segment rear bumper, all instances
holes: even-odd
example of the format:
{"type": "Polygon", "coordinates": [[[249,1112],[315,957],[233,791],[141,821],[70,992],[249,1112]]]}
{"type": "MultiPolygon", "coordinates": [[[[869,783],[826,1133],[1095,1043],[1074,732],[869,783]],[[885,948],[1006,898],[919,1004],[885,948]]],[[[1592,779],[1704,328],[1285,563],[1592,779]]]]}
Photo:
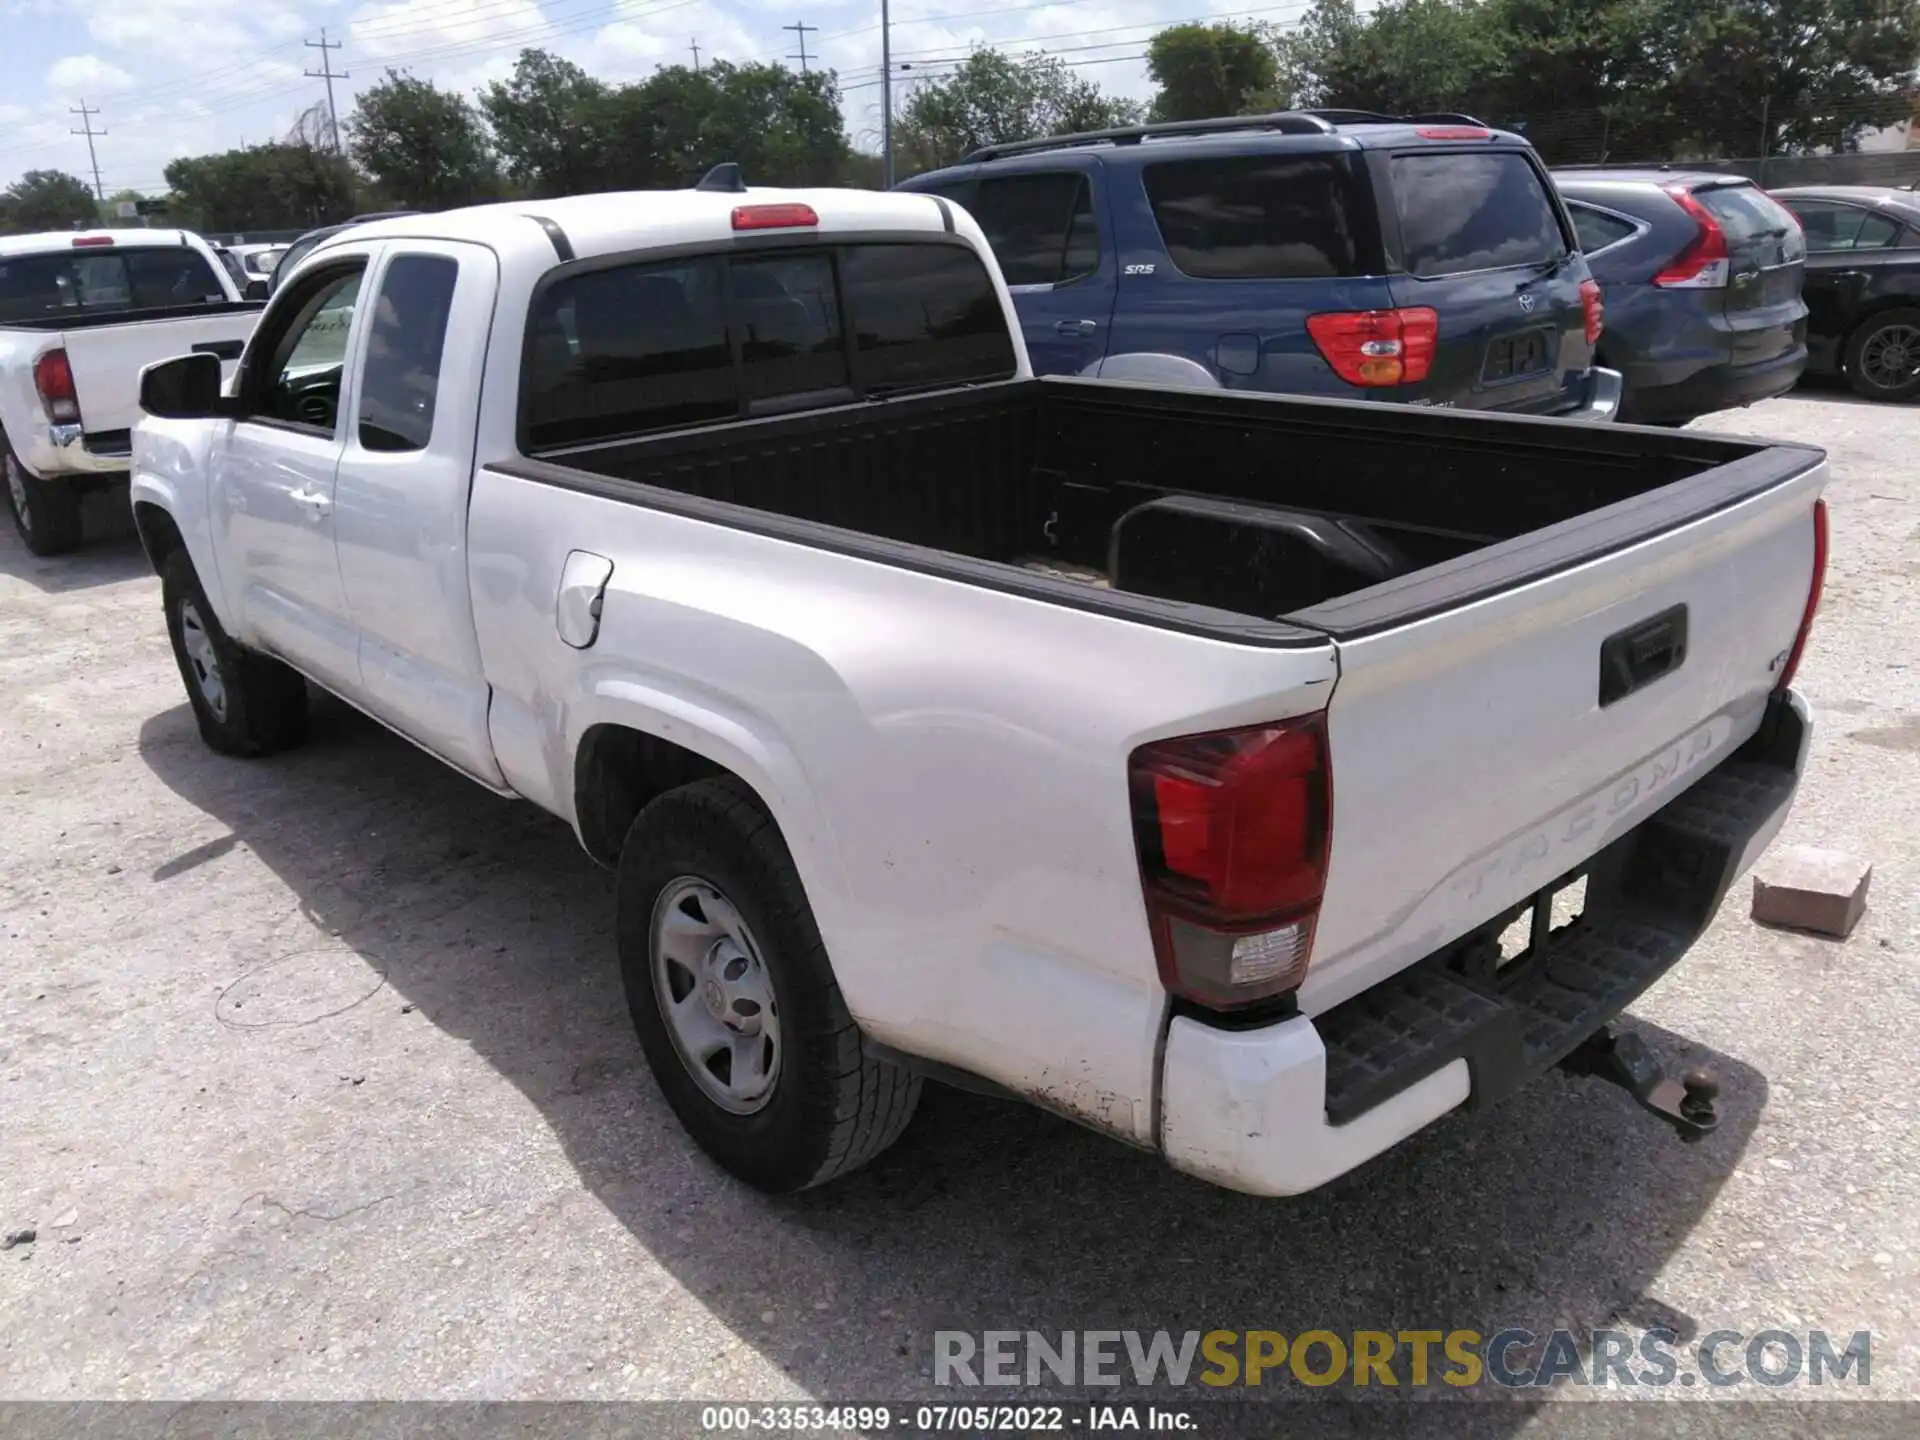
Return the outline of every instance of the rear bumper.
{"type": "Polygon", "coordinates": [[[1630,418],[1637,421],[1663,421],[1686,420],[1714,411],[1748,405],[1785,393],[1795,385],[1808,364],[1808,349],[1798,345],[1792,350],[1763,362],[1745,366],[1726,364],[1710,365],[1677,382],[1652,387],[1634,383],[1630,418]]]}
{"type": "Polygon", "coordinates": [[[1617,419],[1624,392],[1623,378],[1619,372],[1594,365],[1588,372],[1584,395],[1573,409],[1556,412],[1557,418],[1593,423],[1606,423],[1617,419]]]}
{"type": "Polygon", "coordinates": [[[131,468],[130,431],[87,433],[77,424],[47,424],[32,429],[15,446],[16,458],[39,480],[56,481],[71,477],[126,475],[131,468]]]}
{"type": "Polygon", "coordinates": [[[1771,702],[1763,727],[1748,744],[1590,862],[1586,909],[1579,921],[1545,936],[1528,956],[1496,974],[1483,962],[1484,946],[1513,917],[1505,916],[1320,1016],[1235,1032],[1179,1016],[1169,1026],[1162,1079],[1161,1149],[1174,1167],[1236,1190],[1279,1197],[1313,1189],[1389,1148],[1455,1108],[1490,1105],[1556,1064],[1672,968],[1705,929],[1730,887],[1770,843],[1786,818],[1805,759],[1812,718],[1803,700],[1791,694],[1771,702]]]}

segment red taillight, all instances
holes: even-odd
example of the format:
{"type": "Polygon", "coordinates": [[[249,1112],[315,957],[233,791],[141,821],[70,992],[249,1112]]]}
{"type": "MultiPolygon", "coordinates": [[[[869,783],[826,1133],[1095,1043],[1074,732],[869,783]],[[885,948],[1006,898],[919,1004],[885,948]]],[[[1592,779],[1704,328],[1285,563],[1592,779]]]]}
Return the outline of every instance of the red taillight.
{"type": "Polygon", "coordinates": [[[1417,129],[1416,134],[1421,138],[1431,140],[1463,140],[1490,139],[1492,132],[1484,128],[1476,127],[1452,126],[1454,127],[1429,127],[1417,129]]]}
{"type": "Polygon", "coordinates": [[[1421,381],[1429,372],[1437,343],[1438,315],[1431,307],[1324,313],[1307,318],[1309,334],[1328,363],[1344,381],[1357,386],[1383,386],[1421,381]]]}
{"type": "Polygon", "coordinates": [[[1133,752],[1128,771],[1144,892],[1160,976],[1168,990],[1214,1009],[1248,1004],[1298,987],[1306,969],[1325,879],[1330,835],[1330,770],[1323,716],[1152,742],[1133,752]]]}
{"type": "Polygon", "coordinates": [[[1815,501],[1813,510],[1814,554],[1810,585],[1799,630],[1776,685],[1776,691],[1783,692],[1791,685],[1801,661],[1820,602],[1829,555],[1829,524],[1827,507],[1823,498],[1815,501]]]}
{"type": "Polygon", "coordinates": [[[1697,223],[1697,235],[1668,266],[1653,277],[1653,283],[1664,288],[1725,288],[1729,278],[1730,260],[1725,234],[1718,221],[1693,193],[1680,186],[1668,187],[1668,194],[1697,223]]]}
{"type": "Polygon", "coordinates": [[[735,231],[818,226],[818,216],[811,206],[795,203],[737,206],[732,212],[732,227],[735,231]]]}
{"type": "Polygon", "coordinates": [[[113,236],[83,236],[74,238],[72,244],[74,248],[83,248],[107,246],[112,246],[115,242],[113,236]]]}
{"type": "Polygon", "coordinates": [[[1596,344],[1601,337],[1604,327],[1604,305],[1601,288],[1595,280],[1587,279],[1580,282],[1579,291],[1581,300],[1586,341],[1590,346],[1596,344]]]}
{"type": "Polygon", "coordinates": [[[35,360],[33,368],[34,383],[50,420],[56,423],[79,423],[80,413],[74,379],[67,353],[57,347],[44,353],[35,360]]]}

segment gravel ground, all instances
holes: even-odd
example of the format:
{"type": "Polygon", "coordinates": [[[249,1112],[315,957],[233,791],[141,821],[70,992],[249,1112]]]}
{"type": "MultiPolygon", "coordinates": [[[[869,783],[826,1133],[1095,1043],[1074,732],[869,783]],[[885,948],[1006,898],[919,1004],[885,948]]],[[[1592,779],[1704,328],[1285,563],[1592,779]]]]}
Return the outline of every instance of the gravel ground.
{"type": "Polygon", "coordinates": [[[1834,560],[1802,685],[1821,716],[1811,769],[1784,838],[1853,850],[1875,863],[1870,914],[1847,944],[1759,931],[1746,920],[1744,885],[1687,963],[1634,1008],[1635,1025],[1669,1059],[1722,1073],[1725,1123],[1706,1143],[1684,1147],[1608,1086],[1550,1076],[1490,1115],[1451,1121],[1315,1196],[1261,1203],[1176,1176],[1150,1158],[1023,1107],[937,1090],[899,1147],[850,1181],[793,1199],[766,1200],[729,1181],[693,1151],[644,1072],[611,959],[611,886],[557,821],[491,797],[336,703],[321,703],[309,747],[266,763],[223,761],[200,746],[164,639],[157,588],[125,526],[75,557],[43,563],[0,536],[0,934],[0,1231],[35,1227],[38,1240],[0,1254],[0,1396],[16,1398],[896,1398],[928,1394],[935,1329],[1643,1327],[1872,1331],[1875,1396],[1919,1397],[1920,1167],[1912,1070],[1920,1024],[1920,645],[1920,409],[1876,408],[1817,393],[1722,417],[1711,427],[1814,441],[1831,451],[1834,560]]]}

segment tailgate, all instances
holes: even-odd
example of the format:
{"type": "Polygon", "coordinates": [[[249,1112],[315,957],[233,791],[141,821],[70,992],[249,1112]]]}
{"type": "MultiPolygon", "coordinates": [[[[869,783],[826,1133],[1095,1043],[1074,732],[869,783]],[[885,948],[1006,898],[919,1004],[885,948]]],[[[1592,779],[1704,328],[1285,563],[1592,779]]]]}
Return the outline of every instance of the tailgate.
{"type": "Polygon", "coordinates": [[[1721,225],[1728,251],[1728,281],[1723,291],[1725,319],[1731,342],[1731,362],[1736,365],[1758,364],[1792,351],[1803,343],[1801,322],[1807,314],[1801,296],[1806,248],[1803,234],[1791,214],[1757,187],[1739,180],[1698,187],[1693,196],[1721,225]]]}
{"type": "Polygon", "coordinates": [[[1635,498],[1288,618],[1328,630],[1338,644],[1340,675],[1327,712],[1334,809],[1329,873],[1300,1008],[1315,1015],[1412,964],[1572,872],[1726,756],[1755,730],[1804,615],[1815,557],[1813,506],[1827,474],[1823,455],[1800,447],[1774,447],[1635,498]]]}
{"type": "Polygon", "coordinates": [[[140,370],[148,364],[208,347],[223,358],[223,377],[230,379],[242,345],[258,321],[259,309],[218,311],[204,316],[176,316],[67,330],[62,338],[73,372],[84,427],[89,434],[131,429],[139,417],[138,396],[140,370]]]}

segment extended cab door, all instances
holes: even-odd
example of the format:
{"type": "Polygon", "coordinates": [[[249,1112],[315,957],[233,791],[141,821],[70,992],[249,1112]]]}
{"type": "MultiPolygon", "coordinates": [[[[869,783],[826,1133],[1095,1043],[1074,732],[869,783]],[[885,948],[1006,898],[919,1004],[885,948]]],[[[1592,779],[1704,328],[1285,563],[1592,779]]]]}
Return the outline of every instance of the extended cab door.
{"type": "Polygon", "coordinates": [[[339,571],[359,643],[360,704],[441,757],[491,785],[503,784],[487,734],[488,695],[474,627],[466,564],[467,502],[472,473],[481,378],[498,280],[498,259],[482,245],[408,239],[391,242],[369,277],[366,332],[335,492],[339,571]]]}
{"type": "Polygon", "coordinates": [[[274,300],[248,347],[237,392],[242,412],[212,451],[210,502],[225,589],[237,598],[244,639],[278,654],[323,684],[349,690],[358,688],[357,640],[340,581],[333,510],[353,354],[362,327],[356,317],[365,274],[380,248],[354,246],[310,272],[274,300]]]}

